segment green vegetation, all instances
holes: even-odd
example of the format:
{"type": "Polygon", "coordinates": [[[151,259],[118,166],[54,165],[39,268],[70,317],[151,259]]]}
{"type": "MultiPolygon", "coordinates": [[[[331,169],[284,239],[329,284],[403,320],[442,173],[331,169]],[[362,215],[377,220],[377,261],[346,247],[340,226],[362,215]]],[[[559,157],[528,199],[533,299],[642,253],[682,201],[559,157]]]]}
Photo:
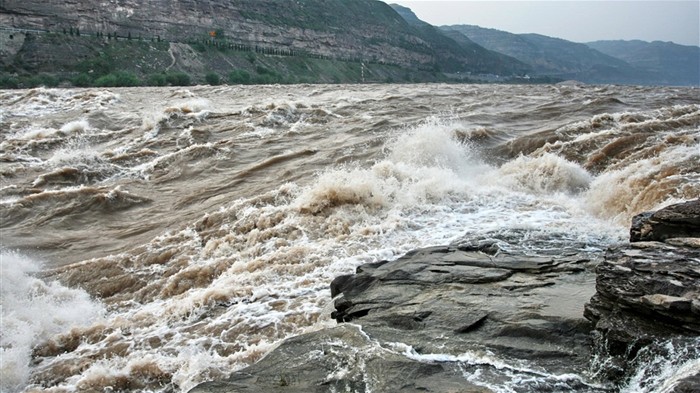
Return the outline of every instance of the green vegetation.
{"type": "Polygon", "coordinates": [[[119,71],[117,72],[108,74],[101,77],[95,80],[94,84],[99,87],[128,87],[137,86],[141,85],[141,82],[137,76],[132,73],[123,71],[119,71]]]}
{"type": "Polygon", "coordinates": [[[65,34],[47,33],[28,36],[26,41],[43,48],[42,57],[51,60],[40,62],[20,54],[0,66],[0,88],[31,88],[39,86],[54,87],[59,86],[94,87],[169,86],[187,86],[200,83],[218,85],[223,83],[238,84],[350,83],[381,83],[392,81],[398,83],[436,81],[445,81],[445,76],[432,70],[411,70],[394,65],[334,59],[283,48],[254,47],[227,42],[224,31],[216,31],[216,37],[205,36],[193,37],[188,44],[181,43],[174,45],[168,42],[125,32],[116,39],[117,34],[106,32],[102,33],[84,32],[78,37],[76,28],[70,35],[68,28],[65,34]],[[179,56],[183,51],[195,54],[195,59],[179,56]]]}
{"type": "Polygon", "coordinates": [[[116,71],[105,75],[95,76],[84,72],[76,74],[71,77],[60,78],[56,76],[44,73],[33,76],[29,75],[17,76],[5,74],[0,74],[0,89],[33,88],[41,86],[48,87],[57,87],[63,83],[77,87],[123,87],[146,86],[187,86],[191,85],[191,75],[181,72],[167,73],[163,72],[150,74],[143,80],[139,78],[136,74],[126,71],[116,71]]]}
{"type": "Polygon", "coordinates": [[[191,85],[191,77],[187,74],[183,72],[175,72],[166,74],[166,81],[168,85],[177,86],[187,86],[191,85]]]}
{"type": "Polygon", "coordinates": [[[229,73],[229,83],[234,84],[250,84],[251,82],[251,76],[249,72],[244,70],[234,70],[229,73]]]}
{"type": "Polygon", "coordinates": [[[165,86],[167,85],[167,81],[166,74],[164,73],[155,73],[148,75],[148,76],[146,80],[146,84],[150,86],[165,86]]]}
{"type": "Polygon", "coordinates": [[[205,76],[205,81],[210,85],[215,86],[220,84],[221,83],[221,79],[219,75],[217,73],[213,72],[208,72],[205,76]]]}
{"type": "Polygon", "coordinates": [[[74,86],[81,87],[87,87],[92,86],[94,82],[92,78],[88,74],[84,73],[80,73],[72,79],[72,83],[74,86]]]}
{"type": "Polygon", "coordinates": [[[0,88],[8,88],[12,89],[19,88],[33,88],[41,86],[50,87],[56,87],[62,82],[59,78],[50,74],[43,73],[36,75],[29,75],[17,76],[4,74],[0,76],[0,88]]]}

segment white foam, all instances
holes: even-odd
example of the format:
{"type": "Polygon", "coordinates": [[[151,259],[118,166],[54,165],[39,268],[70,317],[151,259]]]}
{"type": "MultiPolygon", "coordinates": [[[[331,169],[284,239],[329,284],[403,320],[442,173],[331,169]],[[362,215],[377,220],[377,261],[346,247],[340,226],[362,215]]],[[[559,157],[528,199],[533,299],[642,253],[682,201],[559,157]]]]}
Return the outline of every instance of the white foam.
{"type": "Polygon", "coordinates": [[[700,162],[700,143],[693,146],[687,146],[683,145],[661,151],[658,155],[648,158],[639,159],[621,168],[608,171],[597,176],[591,183],[590,188],[585,194],[587,209],[594,214],[604,218],[611,219],[621,225],[628,225],[633,216],[644,211],[654,210],[676,201],[692,199],[700,197],[700,183],[690,181],[691,175],[680,175],[678,169],[682,163],[695,163],[700,162]]]}
{"type": "Polygon", "coordinates": [[[65,166],[84,166],[96,170],[98,166],[107,165],[101,155],[102,154],[91,147],[80,141],[68,144],[67,146],[56,150],[45,163],[52,168],[59,168],[65,166]]]}
{"type": "Polygon", "coordinates": [[[72,111],[83,111],[87,109],[97,109],[113,103],[119,100],[119,95],[107,90],[86,90],[52,89],[41,87],[33,89],[25,90],[21,94],[8,102],[7,109],[13,116],[24,117],[40,117],[48,114],[72,111]]]}
{"type": "Polygon", "coordinates": [[[81,290],[68,288],[57,282],[46,282],[33,276],[41,269],[39,263],[23,255],[14,252],[0,251],[2,308],[0,347],[1,368],[0,389],[4,392],[14,392],[22,390],[30,373],[32,348],[56,334],[64,332],[73,327],[93,323],[101,318],[105,312],[103,306],[89,297],[87,293],[81,290]]]}
{"type": "Polygon", "coordinates": [[[92,128],[89,123],[86,119],[77,120],[64,124],[59,130],[65,135],[70,135],[82,133],[88,131],[92,128]]]}
{"type": "Polygon", "coordinates": [[[455,131],[460,128],[460,124],[435,117],[430,117],[416,127],[404,131],[387,144],[389,152],[387,159],[392,162],[408,164],[415,167],[429,167],[450,169],[456,172],[463,170],[470,172],[472,167],[475,163],[471,158],[471,149],[466,145],[458,141],[455,136],[455,131]]]}
{"type": "Polygon", "coordinates": [[[520,156],[514,160],[507,162],[500,168],[498,181],[516,189],[533,192],[539,194],[549,194],[557,192],[573,193],[587,189],[593,177],[584,169],[578,165],[554,154],[545,153],[537,156],[520,156]]]}
{"type": "MultiPolygon", "coordinates": [[[[664,352],[641,364],[625,386],[621,389],[621,393],[671,393],[683,379],[697,375],[700,371],[700,359],[697,355],[700,347],[700,339],[696,338],[685,344],[676,344],[670,339],[662,348],[664,352]]],[[[644,358],[645,348],[636,356],[644,358]]]]}
{"type": "Polygon", "coordinates": [[[201,120],[209,115],[211,104],[209,100],[202,98],[190,98],[192,99],[178,100],[164,107],[158,108],[154,108],[149,112],[143,115],[142,122],[142,129],[147,132],[144,135],[145,140],[151,140],[157,136],[161,125],[171,119],[180,117],[201,120]]]}

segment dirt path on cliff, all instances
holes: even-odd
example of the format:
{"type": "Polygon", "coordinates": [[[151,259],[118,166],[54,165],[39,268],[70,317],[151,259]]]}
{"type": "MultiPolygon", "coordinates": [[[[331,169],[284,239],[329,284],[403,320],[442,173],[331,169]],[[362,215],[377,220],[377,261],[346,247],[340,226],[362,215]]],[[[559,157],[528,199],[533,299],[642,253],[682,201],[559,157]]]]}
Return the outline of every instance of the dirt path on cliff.
{"type": "Polygon", "coordinates": [[[168,51],[172,59],[172,63],[165,69],[168,71],[177,64],[180,69],[190,72],[200,72],[206,68],[200,59],[199,59],[197,54],[189,45],[181,43],[170,43],[168,51]]]}

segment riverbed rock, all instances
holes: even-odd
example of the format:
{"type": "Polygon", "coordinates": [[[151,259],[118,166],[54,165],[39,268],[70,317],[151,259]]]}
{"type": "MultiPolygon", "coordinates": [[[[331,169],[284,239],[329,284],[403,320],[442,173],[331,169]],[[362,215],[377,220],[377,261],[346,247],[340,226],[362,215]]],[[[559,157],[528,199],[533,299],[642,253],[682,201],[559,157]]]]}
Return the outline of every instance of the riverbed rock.
{"type": "Polygon", "coordinates": [[[359,325],[345,324],[339,326],[290,338],[284,342],[280,348],[250,367],[235,373],[227,381],[203,383],[194,389],[190,393],[219,393],[240,392],[263,393],[286,392],[322,393],[333,392],[461,392],[486,393],[492,390],[468,382],[463,378],[461,369],[454,362],[418,362],[409,358],[396,349],[389,346],[384,347],[365,333],[359,325]]]}
{"type": "Polygon", "coordinates": [[[599,391],[582,378],[591,357],[590,332],[593,325],[583,318],[583,304],[593,293],[594,273],[589,259],[580,255],[553,257],[517,256],[502,252],[494,243],[476,247],[440,246],[413,251],[394,261],[384,261],[360,266],[355,274],[335,278],[330,287],[335,299],[333,317],[339,322],[338,326],[287,340],[257,364],[235,373],[226,381],[201,385],[192,392],[318,392],[343,391],[364,392],[489,392],[509,386],[515,391],[539,391],[546,388],[575,391],[599,391]]]}
{"type": "Polygon", "coordinates": [[[645,212],[633,217],[630,233],[630,242],[645,241],[664,241],[671,238],[700,238],[700,199],[694,200],[672,205],[654,212],[645,212]]]}

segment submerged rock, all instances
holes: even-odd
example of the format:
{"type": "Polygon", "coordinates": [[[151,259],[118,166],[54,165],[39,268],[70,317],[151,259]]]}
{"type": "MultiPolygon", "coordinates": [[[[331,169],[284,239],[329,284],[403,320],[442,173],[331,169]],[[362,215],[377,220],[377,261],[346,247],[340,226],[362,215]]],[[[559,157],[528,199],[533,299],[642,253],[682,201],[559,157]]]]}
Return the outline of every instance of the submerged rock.
{"type": "Polygon", "coordinates": [[[358,325],[344,324],[339,326],[291,338],[285,341],[280,348],[247,369],[234,373],[227,381],[203,383],[190,392],[208,392],[212,393],[239,392],[269,393],[274,392],[396,392],[490,392],[490,390],[467,382],[462,376],[462,370],[453,362],[421,362],[413,361],[398,350],[389,346],[384,347],[370,338],[358,325]]]}

